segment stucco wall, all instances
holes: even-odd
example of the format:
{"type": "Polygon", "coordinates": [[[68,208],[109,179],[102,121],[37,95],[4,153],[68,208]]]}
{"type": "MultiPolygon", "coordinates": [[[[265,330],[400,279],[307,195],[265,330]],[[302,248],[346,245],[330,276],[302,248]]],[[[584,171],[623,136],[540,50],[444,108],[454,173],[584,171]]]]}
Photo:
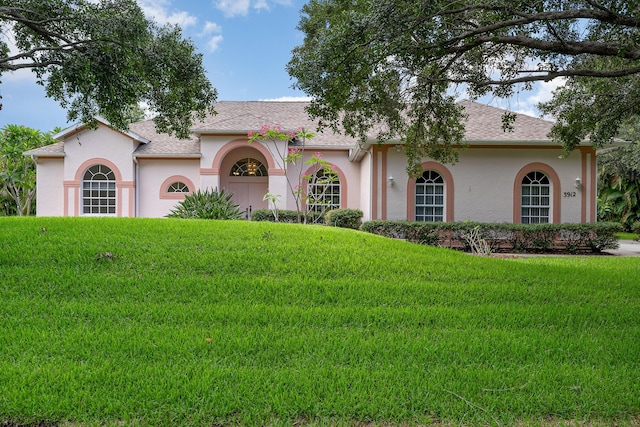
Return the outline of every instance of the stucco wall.
{"type": "Polygon", "coordinates": [[[191,191],[196,191],[199,187],[199,171],[200,159],[148,159],[140,158],[138,162],[139,172],[139,181],[137,185],[139,206],[138,211],[138,216],[145,217],[165,217],[186,195],[178,193],[170,194],[166,192],[168,186],[177,181],[185,183],[191,191]]]}
{"type": "MultiPolygon", "coordinates": [[[[297,179],[299,173],[307,174],[311,169],[316,170],[317,166],[305,164],[316,152],[320,153],[322,159],[335,166],[340,177],[341,191],[342,198],[341,203],[344,208],[360,208],[361,198],[360,199],[361,189],[360,185],[361,179],[360,174],[361,168],[361,164],[350,162],[348,158],[348,150],[336,150],[306,149],[303,158],[294,165],[288,165],[287,170],[293,185],[296,185],[297,179]]],[[[295,201],[289,190],[287,190],[287,209],[295,210],[295,201]]],[[[304,181],[303,186],[307,186],[304,181]]],[[[303,189],[306,193],[306,187],[303,189]]]]}
{"type": "MultiPolygon", "coordinates": [[[[593,176],[595,165],[593,156],[577,150],[566,158],[562,158],[562,149],[554,147],[538,148],[514,147],[504,148],[488,146],[484,147],[469,147],[461,152],[459,162],[454,165],[443,165],[453,176],[454,193],[453,210],[453,220],[460,221],[469,220],[487,222],[514,222],[514,195],[516,175],[527,165],[536,164],[546,165],[558,174],[559,186],[552,188],[552,199],[559,200],[559,222],[573,223],[584,221],[595,221],[593,201],[590,191],[595,191],[593,176]],[[576,180],[579,176],[582,183],[582,189],[576,189],[576,180]]],[[[407,201],[407,195],[412,184],[406,171],[406,159],[403,153],[390,148],[387,152],[387,176],[394,176],[394,186],[389,186],[387,181],[378,200],[387,204],[387,219],[412,219],[413,213],[407,201]]]]}
{"type": "Polygon", "coordinates": [[[63,179],[64,175],[64,165],[63,158],[39,158],[37,162],[36,193],[37,216],[62,216],[64,213],[63,205],[64,193],[63,179]]]}
{"type": "Polygon", "coordinates": [[[94,130],[85,130],[69,137],[64,141],[65,147],[65,180],[74,180],[79,172],[80,176],[87,169],[84,166],[83,170],[79,170],[84,163],[91,159],[109,159],[118,169],[121,175],[123,181],[134,181],[134,167],[132,157],[132,153],[138,145],[131,138],[119,132],[113,130],[103,125],[99,125],[98,129],[94,130]]]}
{"type": "MultiPolygon", "coordinates": [[[[253,157],[265,162],[269,173],[268,192],[280,195],[280,207],[290,209],[296,207],[285,177],[282,162],[275,150],[260,143],[249,144],[244,135],[201,135],[201,159],[139,158],[138,173],[132,155],[138,143],[123,133],[102,125],[96,130],[86,130],[68,134],[65,140],[65,157],[58,159],[38,158],[38,215],[81,215],[81,179],[87,168],[98,163],[112,167],[117,177],[117,216],[163,217],[185,196],[178,194],[166,194],[166,187],[173,181],[184,181],[191,190],[220,187],[232,164],[240,158],[253,157]]],[[[540,165],[553,174],[555,184],[552,197],[556,214],[551,220],[561,222],[596,222],[596,163],[594,150],[588,147],[579,148],[566,158],[562,158],[562,150],[557,146],[495,145],[473,145],[461,151],[459,163],[452,165],[436,165],[451,178],[446,187],[453,190],[444,216],[453,221],[512,222],[519,220],[519,197],[517,181],[529,164],[535,171],[540,165]],[[576,178],[580,178],[581,188],[576,188],[576,178]]],[[[319,150],[324,159],[338,168],[342,187],[342,207],[362,209],[365,219],[385,219],[412,220],[414,216],[411,192],[415,182],[407,175],[405,154],[402,147],[373,145],[360,161],[349,162],[349,151],[342,149],[307,149],[305,156],[294,165],[288,165],[291,180],[295,183],[299,172],[306,172],[312,167],[303,163],[319,150]]]]}
{"type": "Polygon", "coordinates": [[[64,161],[64,185],[63,214],[71,216],[82,215],[82,206],[80,186],[85,171],[92,166],[98,164],[103,164],[111,168],[116,176],[117,197],[116,216],[135,216],[135,171],[132,155],[138,143],[128,136],[100,124],[96,130],[87,129],[69,135],[64,141],[65,156],[64,161]]]}

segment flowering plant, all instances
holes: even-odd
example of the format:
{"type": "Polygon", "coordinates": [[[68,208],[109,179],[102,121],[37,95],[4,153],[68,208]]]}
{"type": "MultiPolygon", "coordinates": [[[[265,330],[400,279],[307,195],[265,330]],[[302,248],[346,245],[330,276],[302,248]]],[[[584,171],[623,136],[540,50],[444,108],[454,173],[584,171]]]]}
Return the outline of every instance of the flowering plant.
{"type": "MultiPolygon", "coordinates": [[[[265,124],[258,131],[248,131],[248,140],[250,144],[260,140],[267,148],[280,168],[287,170],[289,165],[294,165],[304,157],[307,141],[314,137],[314,134],[301,127],[294,131],[285,131],[278,125],[271,126],[265,124]]],[[[298,216],[298,222],[306,222],[307,218],[306,212],[303,212],[303,201],[308,202],[309,198],[304,189],[303,181],[308,180],[322,168],[327,176],[335,176],[335,167],[322,158],[322,153],[316,151],[304,164],[313,166],[309,172],[305,175],[301,167],[295,176],[287,171],[285,175],[289,189],[294,199],[298,216]]],[[[271,195],[270,200],[275,196],[271,195]]],[[[275,200],[271,202],[275,205],[275,200]]]]}

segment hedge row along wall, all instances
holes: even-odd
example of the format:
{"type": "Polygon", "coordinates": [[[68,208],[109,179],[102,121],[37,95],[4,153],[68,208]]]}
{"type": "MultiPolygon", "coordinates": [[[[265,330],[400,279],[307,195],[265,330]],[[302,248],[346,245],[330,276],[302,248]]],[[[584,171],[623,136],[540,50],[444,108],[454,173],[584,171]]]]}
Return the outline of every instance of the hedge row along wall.
{"type": "Polygon", "coordinates": [[[392,238],[403,239],[417,243],[470,251],[471,247],[464,236],[476,231],[479,238],[484,240],[492,252],[541,253],[563,252],[568,253],[598,253],[607,249],[614,249],[618,247],[616,233],[623,229],[619,223],[575,224],[499,224],[470,222],[432,223],[401,221],[374,220],[365,222],[360,228],[364,231],[392,238]]]}

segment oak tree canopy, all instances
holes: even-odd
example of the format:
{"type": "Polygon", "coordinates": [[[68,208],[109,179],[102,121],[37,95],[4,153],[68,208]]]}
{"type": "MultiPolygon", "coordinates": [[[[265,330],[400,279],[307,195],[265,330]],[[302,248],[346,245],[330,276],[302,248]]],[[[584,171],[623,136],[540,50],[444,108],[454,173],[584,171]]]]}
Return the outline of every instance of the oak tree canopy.
{"type": "Polygon", "coordinates": [[[131,117],[128,111],[132,105],[144,102],[157,114],[156,123],[158,130],[186,137],[193,120],[211,110],[217,94],[205,75],[201,54],[197,53],[192,41],[184,38],[179,27],[167,25],[161,27],[146,18],[135,0],[0,0],[0,76],[5,73],[22,69],[31,69],[45,88],[47,96],[57,100],[68,112],[68,120],[80,120],[90,124],[95,123],[94,116],[100,114],[117,128],[126,128],[131,117]]]}
{"type": "MultiPolygon", "coordinates": [[[[456,103],[456,89],[473,99],[486,95],[505,98],[532,87],[533,82],[565,78],[568,83],[543,110],[559,118],[552,135],[568,150],[585,137],[600,129],[602,120],[608,121],[596,142],[607,142],[616,134],[618,123],[638,112],[638,97],[603,117],[594,112],[581,121],[580,112],[571,108],[596,102],[601,110],[639,92],[638,75],[640,71],[640,2],[633,0],[459,0],[311,0],[303,9],[298,28],[304,33],[304,42],[295,49],[287,68],[297,87],[312,97],[310,112],[326,125],[343,128],[346,133],[364,139],[371,130],[377,130],[379,139],[400,138],[405,142],[410,174],[419,173],[419,160],[426,156],[446,162],[457,159],[456,147],[464,136],[464,113],[456,103]]],[[[513,113],[504,117],[504,127],[516,126],[513,113]]]]}

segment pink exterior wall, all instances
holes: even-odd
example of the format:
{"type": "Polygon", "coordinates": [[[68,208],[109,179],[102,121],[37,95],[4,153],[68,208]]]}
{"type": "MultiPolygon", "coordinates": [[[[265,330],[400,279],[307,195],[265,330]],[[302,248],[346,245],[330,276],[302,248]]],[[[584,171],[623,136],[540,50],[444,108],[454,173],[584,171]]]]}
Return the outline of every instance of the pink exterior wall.
{"type": "Polygon", "coordinates": [[[64,216],[82,216],[81,184],[83,176],[87,169],[97,164],[103,164],[111,168],[116,176],[117,200],[117,216],[135,216],[135,185],[134,166],[132,154],[138,144],[128,136],[101,124],[94,130],[82,130],[67,137],[64,142],[65,155],[64,160],[64,189],[61,202],[64,216]]]}
{"type": "Polygon", "coordinates": [[[37,207],[36,212],[37,216],[64,216],[64,211],[63,201],[64,197],[64,188],[63,184],[64,178],[64,162],[63,158],[38,158],[37,163],[36,192],[36,203],[37,207]]]}
{"type": "MultiPolygon", "coordinates": [[[[552,180],[552,221],[569,223],[592,222],[596,221],[595,152],[589,147],[577,149],[568,158],[560,158],[562,148],[555,146],[496,146],[485,145],[469,147],[461,152],[459,162],[454,165],[441,165],[431,169],[447,171],[454,186],[453,201],[450,196],[447,200],[448,220],[461,221],[469,220],[485,222],[520,222],[520,182],[525,173],[535,170],[544,171],[552,180]],[[582,188],[576,189],[576,178],[581,178],[582,188]],[[453,209],[453,218],[448,217],[453,209]]],[[[387,164],[384,176],[380,168],[376,171],[378,182],[385,180],[385,185],[379,185],[378,203],[387,209],[378,209],[376,218],[399,219],[413,219],[414,202],[411,191],[415,181],[410,179],[406,172],[406,159],[403,153],[390,148],[386,153],[387,164]],[[388,186],[388,176],[394,176],[394,186],[388,186]]]]}
{"type": "Polygon", "coordinates": [[[139,181],[137,186],[138,192],[138,217],[164,217],[187,195],[178,193],[168,194],[166,190],[171,183],[178,181],[188,184],[190,191],[196,191],[200,186],[200,178],[199,171],[200,159],[195,159],[142,158],[138,160],[138,173],[139,181]]]}
{"type": "MultiPolygon", "coordinates": [[[[230,167],[240,158],[253,157],[264,163],[268,169],[267,187],[260,187],[258,197],[262,197],[265,190],[281,196],[280,208],[295,209],[295,203],[288,186],[282,162],[267,145],[256,143],[249,145],[245,136],[237,134],[221,135],[201,135],[201,158],[139,158],[137,166],[133,156],[138,143],[129,136],[102,125],[96,130],[84,130],[66,135],[64,158],[38,158],[38,215],[81,215],[81,180],[86,169],[98,163],[110,166],[117,178],[117,216],[163,217],[185,196],[178,194],[167,194],[166,188],[173,180],[186,182],[191,190],[225,186],[229,181],[230,167]]],[[[445,217],[451,221],[519,222],[519,184],[523,175],[532,170],[542,170],[552,179],[552,222],[594,222],[596,218],[596,170],[595,151],[590,147],[579,148],[566,158],[560,158],[562,151],[558,146],[542,145],[475,144],[461,151],[459,162],[454,165],[444,165],[425,159],[424,167],[439,171],[448,182],[445,217]],[[576,188],[576,178],[580,178],[582,188],[576,188]]],[[[362,209],[365,219],[413,219],[415,181],[407,175],[405,153],[394,145],[380,146],[374,144],[358,161],[349,161],[349,150],[336,148],[308,149],[304,159],[286,167],[295,185],[299,171],[307,172],[311,166],[303,163],[318,150],[325,160],[335,165],[339,173],[342,189],[342,207],[362,209]],[[393,186],[388,178],[393,176],[393,186]]],[[[267,207],[255,202],[256,207],[267,207]]]]}

